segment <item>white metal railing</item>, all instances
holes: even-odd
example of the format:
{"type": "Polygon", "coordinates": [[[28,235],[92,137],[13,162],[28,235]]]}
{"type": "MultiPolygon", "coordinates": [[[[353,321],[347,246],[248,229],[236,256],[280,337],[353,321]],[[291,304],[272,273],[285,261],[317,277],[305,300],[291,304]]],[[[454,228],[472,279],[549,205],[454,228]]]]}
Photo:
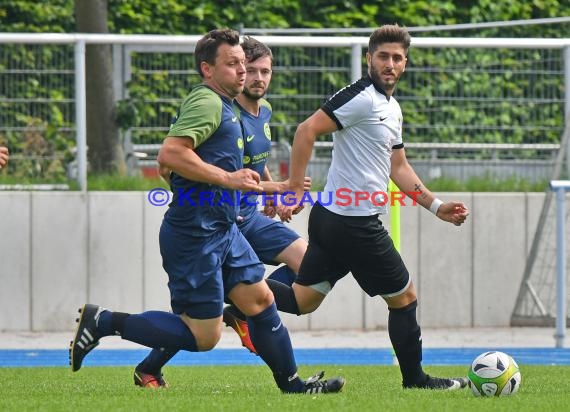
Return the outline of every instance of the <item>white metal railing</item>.
{"type": "MultiPolygon", "coordinates": [[[[435,150],[516,150],[537,150],[556,151],[560,148],[560,144],[512,144],[508,143],[504,144],[496,143],[433,143],[411,142],[406,142],[405,145],[408,148],[435,150]]],[[[133,149],[135,152],[156,153],[160,150],[161,144],[134,144],[133,149]]],[[[314,142],[314,147],[320,149],[333,149],[333,142],[325,141],[314,142]]]]}
{"type": "MultiPolygon", "coordinates": [[[[412,33],[435,31],[446,32],[456,30],[470,30],[474,29],[478,30],[486,28],[502,28],[504,27],[553,24],[570,22],[570,17],[555,17],[551,18],[531,19],[487,22],[469,23],[423,26],[407,27],[407,30],[412,33]]],[[[325,34],[336,35],[341,33],[350,34],[361,34],[368,35],[376,29],[370,26],[369,28],[272,28],[242,28],[241,32],[245,34],[296,34],[300,35],[313,34],[325,34]]]]}
{"type": "MultiPolygon", "coordinates": [[[[406,142],[405,146],[410,148],[425,149],[444,149],[467,150],[558,150],[561,146],[558,144],[536,144],[488,143],[461,143],[419,142],[406,142]]],[[[315,146],[323,148],[333,148],[333,142],[315,142],[315,146]]]]}

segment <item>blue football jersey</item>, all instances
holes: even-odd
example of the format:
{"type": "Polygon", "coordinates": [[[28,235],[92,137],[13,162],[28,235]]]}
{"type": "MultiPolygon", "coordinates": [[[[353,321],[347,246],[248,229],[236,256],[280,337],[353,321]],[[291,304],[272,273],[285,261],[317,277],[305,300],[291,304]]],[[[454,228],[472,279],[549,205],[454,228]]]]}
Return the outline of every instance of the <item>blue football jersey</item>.
{"type": "MultiPolygon", "coordinates": [[[[272,113],[271,105],[265,99],[261,99],[261,104],[259,112],[257,116],[253,115],[240,106],[239,103],[235,102],[236,106],[238,107],[243,128],[244,141],[243,168],[249,168],[257,172],[263,178],[265,166],[270,152],[271,144],[271,133],[269,124],[272,113]]],[[[244,197],[241,199],[240,216],[245,217],[257,211],[256,203],[258,195],[254,194],[250,194],[246,197],[244,193],[244,197]]]]}

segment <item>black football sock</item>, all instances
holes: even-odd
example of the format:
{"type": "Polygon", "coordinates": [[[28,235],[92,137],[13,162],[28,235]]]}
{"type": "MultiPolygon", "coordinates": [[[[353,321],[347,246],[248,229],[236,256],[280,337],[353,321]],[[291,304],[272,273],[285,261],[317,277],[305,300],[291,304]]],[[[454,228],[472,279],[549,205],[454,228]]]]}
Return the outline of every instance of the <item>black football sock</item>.
{"type": "Polygon", "coordinates": [[[296,279],[296,275],[290,267],[286,265],[282,265],[270,274],[268,278],[282,283],[291,286],[296,279]]]}
{"type": "Polygon", "coordinates": [[[278,281],[267,278],[266,281],[273,294],[275,298],[275,302],[279,311],[293,314],[300,315],[300,313],[294,292],[292,287],[278,281]]]}
{"type": "Polygon", "coordinates": [[[403,385],[406,386],[423,383],[427,378],[421,366],[422,356],[422,352],[421,329],[417,322],[416,317],[417,300],[402,308],[389,308],[389,312],[388,329],[391,342],[398,360],[403,380],[403,385]]]}
{"type": "Polygon", "coordinates": [[[99,316],[96,324],[98,330],[103,336],[116,335],[121,335],[125,319],[131,314],[127,313],[119,312],[115,311],[103,310],[99,316]]]}

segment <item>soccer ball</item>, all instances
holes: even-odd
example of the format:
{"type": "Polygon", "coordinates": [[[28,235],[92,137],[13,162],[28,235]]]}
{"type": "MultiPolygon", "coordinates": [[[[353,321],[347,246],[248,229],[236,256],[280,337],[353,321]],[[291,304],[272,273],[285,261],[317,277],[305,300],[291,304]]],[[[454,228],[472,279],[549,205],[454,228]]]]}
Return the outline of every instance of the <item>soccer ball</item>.
{"type": "Polygon", "coordinates": [[[474,395],[478,397],[486,397],[511,395],[517,392],[521,383],[521,376],[518,365],[512,357],[505,353],[497,351],[490,351],[481,354],[474,359],[468,373],[469,385],[474,395]]]}

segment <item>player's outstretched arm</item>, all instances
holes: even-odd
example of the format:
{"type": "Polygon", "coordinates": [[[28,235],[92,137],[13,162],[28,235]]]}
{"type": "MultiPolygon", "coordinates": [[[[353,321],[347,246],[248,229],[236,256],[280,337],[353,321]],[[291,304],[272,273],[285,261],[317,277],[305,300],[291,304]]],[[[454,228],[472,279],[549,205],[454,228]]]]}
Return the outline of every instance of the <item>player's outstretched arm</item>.
{"type": "Polygon", "coordinates": [[[0,147],[0,169],[4,168],[7,164],[9,159],[9,151],[7,147],[1,146],[0,147]]]}
{"type": "Polygon", "coordinates": [[[404,148],[400,149],[395,149],[392,154],[391,165],[391,178],[401,191],[405,193],[415,201],[425,208],[429,210],[442,220],[446,221],[458,226],[464,223],[469,213],[468,208],[461,202],[454,201],[444,202],[437,198],[423,183],[407,160],[404,148]]]}
{"type": "Polygon", "coordinates": [[[457,226],[459,226],[464,223],[467,218],[469,211],[465,204],[461,202],[453,201],[448,201],[450,202],[445,202],[440,205],[436,212],[436,216],[445,221],[452,223],[457,226]]]}
{"type": "Polygon", "coordinates": [[[164,181],[168,184],[170,185],[170,175],[172,171],[167,167],[160,164],[159,165],[158,170],[159,174],[164,181]]]}
{"type": "Polygon", "coordinates": [[[316,138],[321,135],[331,133],[337,130],[337,125],[333,119],[321,109],[319,109],[303,122],[299,124],[296,130],[292,147],[290,167],[291,175],[289,181],[289,191],[294,193],[293,198],[297,200],[297,204],[293,204],[288,206],[284,206],[279,213],[282,221],[289,221],[293,215],[300,211],[299,203],[303,197],[305,182],[305,172],[311,156],[316,138]]]}
{"type": "MultiPolygon", "coordinates": [[[[260,184],[263,188],[263,192],[269,194],[278,193],[282,193],[286,192],[290,190],[290,183],[289,179],[282,181],[278,182],[274,181],[261,181],[260,184]]],[[[310,191],[312,183],[312,178],[305,175],[303,183],[303,191],[310,191]]]]}

